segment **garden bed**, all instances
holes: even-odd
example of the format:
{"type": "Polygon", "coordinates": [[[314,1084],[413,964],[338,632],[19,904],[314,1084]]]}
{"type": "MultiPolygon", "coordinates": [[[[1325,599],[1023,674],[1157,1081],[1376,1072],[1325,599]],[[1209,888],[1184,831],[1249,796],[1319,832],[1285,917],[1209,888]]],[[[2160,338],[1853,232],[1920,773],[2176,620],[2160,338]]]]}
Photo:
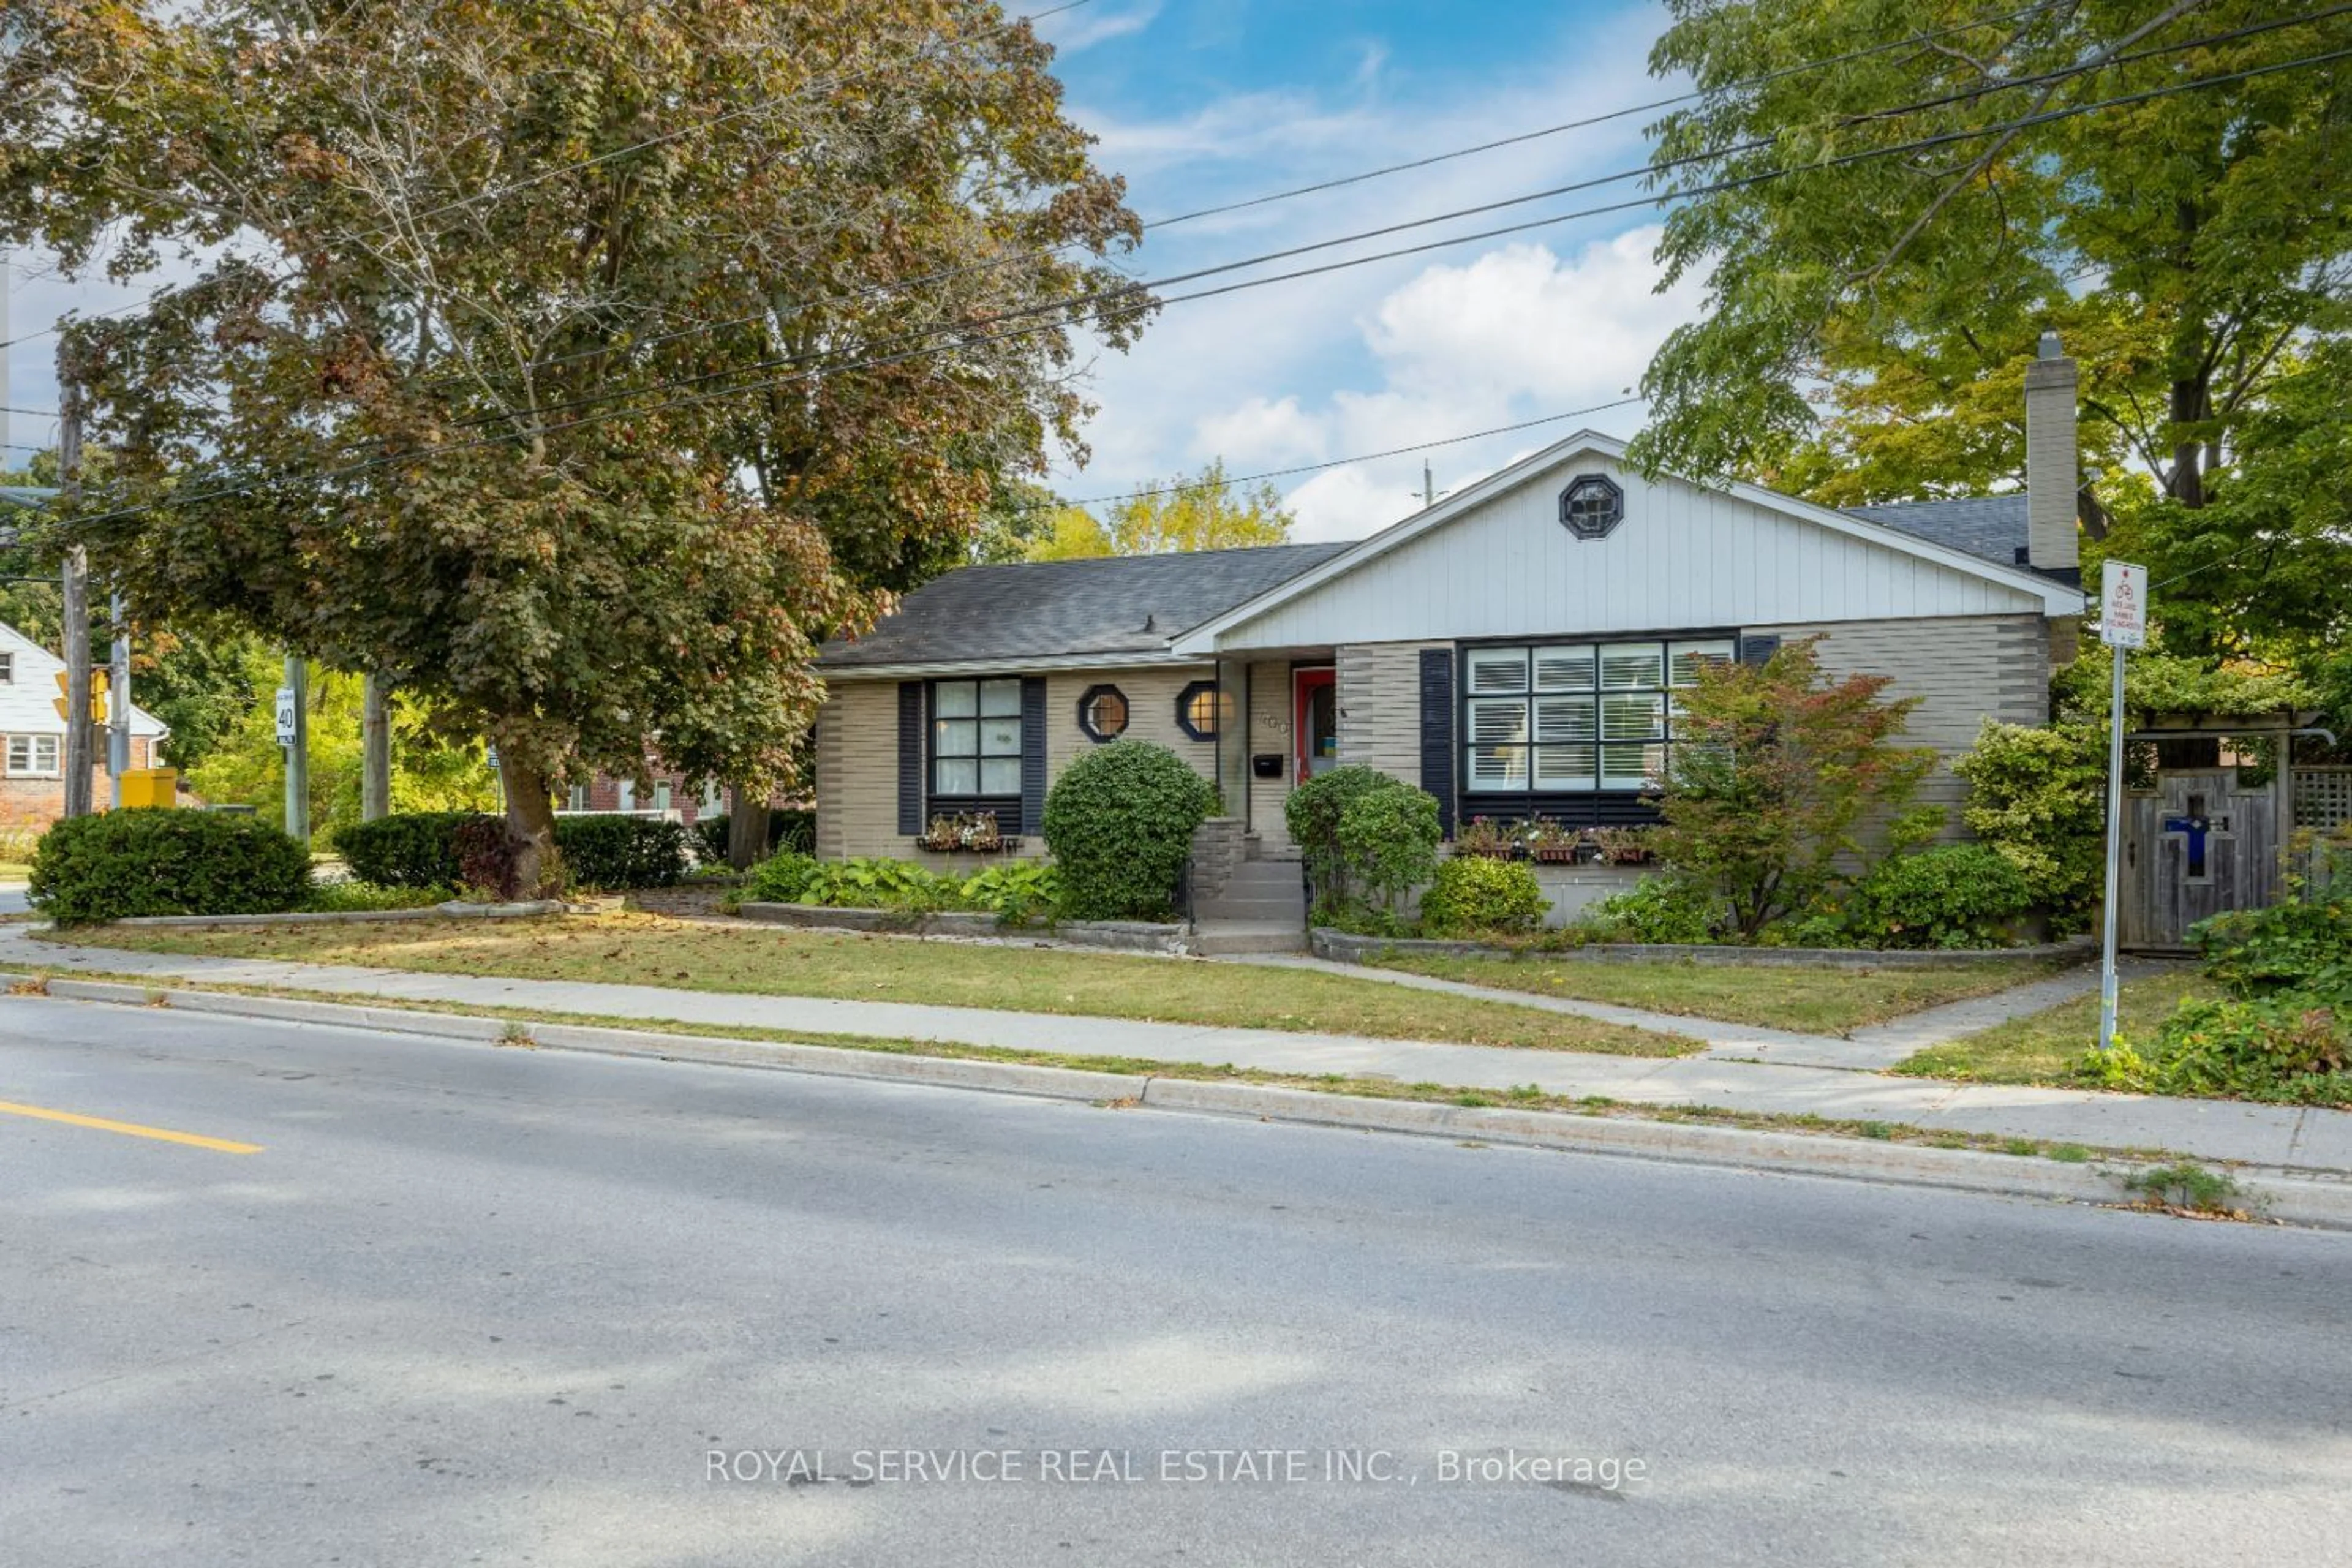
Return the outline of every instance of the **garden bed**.
{"type": "Polygon", "coordinates": [[[1775,947],[1710,944],[1591,943],[1575,946],[1448,940],[1362,936],[1318,926],[1308,933],[1313,954],[1333,962],[1367,963],[1390,955],[1612,963],[1690,963],[1738,965],[1941,970],[2026,961],[2067,964],[2091,962],[2098,949],[2086,939],[2017,947],[1963,950],[1899,950],[1775,947]]]}
{"type": "Polygon", "coordinates": [[[1182,924],[1132,921],[1009,922],[993,914],[976,911],[919,912],[906,910],[826,906],[782,902],[746,902],[739,908],[741,918],[803,929],[969,938],[1033,937],[1119,951],[1182,954],[1191,952],[1191,927],[1182,924]]]}

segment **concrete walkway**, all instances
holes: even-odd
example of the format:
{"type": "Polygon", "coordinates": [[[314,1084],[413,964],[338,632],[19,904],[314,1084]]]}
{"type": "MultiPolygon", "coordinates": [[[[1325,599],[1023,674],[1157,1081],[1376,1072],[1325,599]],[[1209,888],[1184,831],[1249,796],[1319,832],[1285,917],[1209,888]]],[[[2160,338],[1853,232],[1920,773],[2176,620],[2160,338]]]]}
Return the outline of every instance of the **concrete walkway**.
{"type": "MultiPolygon", "coordinates": [[[[456,1008],[483,1005],[806,1034],[845,1034],[1170,1062],[1222,1064],[1289,1074],[1339,1074],[1494,1090],[1532,1084],[1549,1094],[1657,1105],[1700,1104],[1742,1110],[1874,1121],[2106,1146],[2166,1149],[2213,1159],[2352,1175],[2352,1112],[1892,1078],[1841,1066],[1805,1066],[1710,1055],[1663,1059],[1055,1016],[921,1005],[712,993],[637,985],[431,974],[373,968],[137,952],[36,942],[21,928],[0,928],[0,970],[85,970],[446,1004],[456,1008]]],[[[1611,1009],[1649,1026],[1748,1037],[1694,1020],[1611,1009]]]]}
{"type": "MultiPolygon", "coordinates": [[[[1981,997],[1948,1004],[1840,1036],[1809,1034],[1449,980],[1402,970],[1301,956],[1254,955],[1223,960],[1274,967],[1295,968],[1489,1001],[1501,1001],[1635,1027],[1685,1035],[1706,1042],[1706,1057],[1715,1059],[1878,1072],[1935,1045],[2039,1012],[2097,990],[2098,972],[2086,966],[1981,997]]],[[[2126,960],[2121,970],[2126,979],[2161,971],[2162,963],[2126,960]]]]}

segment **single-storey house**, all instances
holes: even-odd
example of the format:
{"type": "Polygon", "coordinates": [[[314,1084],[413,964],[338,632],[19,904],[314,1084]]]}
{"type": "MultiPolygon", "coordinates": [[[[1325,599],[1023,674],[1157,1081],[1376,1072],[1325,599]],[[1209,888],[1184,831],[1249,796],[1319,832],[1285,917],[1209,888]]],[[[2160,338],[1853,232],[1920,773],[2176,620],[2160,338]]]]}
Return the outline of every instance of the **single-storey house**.
{"type": "MultiPolygon", "coordinates": [[[[920,587],[863,638],[827,645],[818,665],[829,688],[816,735],[817,852],[824,857],[925,857],[916,840],[935,816],[988,812],[1032,854],[1048,784],[1083,749],[1125,735],[1168,744],[1218,785],[1254,858],[1290,858],[1282,807],[1295,781],[1337,764],[1368,763],[1428,790],[1450,828],[1471,816],[1626,826],[1654,819],[1653,792],[1675,744],[1675,693],[1706,659],[1763,660],[1787,638],[1818,637],[1826,669],[1889,676],[1892,694],[1919,698],[1909,736],[1949,757],[1970,746],[1984,718],[2046,722],[2052,661],[2069,658],[2080,616],[2074,367],[2048,339],[2027,380],[2029,481],[2024,491],[1841,511],[1746,483],[1718,489],[1636,471],[1618,439],[1582,430],[1368,538],[1348,542],[966,568],[920,587]]],[[[1939,766],[1926,795],[1956,803],[1962,784],[1939,766]]]]}
{"type": "MultiPolygon", "coordinates": [[[[55,678],[66,669],[64,659],[5,624],[0,624],[0,827],[44,829],[63,814],[66,724],[53,706],[60,692],[55,678]]],[[[152,766],[154,747],[169,733],[165,725],[133,703],[131,712],[132,767],[152,766]]],[[[104,772],[106,747],[102,731],[93,744],[92,799],[102,806],[110,797],[110,782],[104,772]]]]}

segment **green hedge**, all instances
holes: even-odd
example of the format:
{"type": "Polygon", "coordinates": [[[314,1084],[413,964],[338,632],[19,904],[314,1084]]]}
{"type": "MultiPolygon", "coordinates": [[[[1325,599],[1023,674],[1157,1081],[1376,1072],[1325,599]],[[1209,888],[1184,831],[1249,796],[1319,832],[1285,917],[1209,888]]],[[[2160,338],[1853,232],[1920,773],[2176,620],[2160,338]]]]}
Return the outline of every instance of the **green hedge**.
{"type": "Polygon", "coordinates": [[[421,812],[390,815],[373,821],[347,824],[336,831],[333,843],[356,879],[383,887],[416,889],[457,888],[464,881],[454,839],[459,826],[480,814],[463,812],[421,812]]]}
{"type": "MultiPolygon", "coordinates": [[[[803,854],[814,852],[815,813],[805,808],[771,809],[765,856],[789,850],[803,854]]],[[[729,857],[730,814],[719,813],[698,816],[691,830],[699,858],[707,864],[725,862],[729,857]]]]}
{"type": "Polygon", "coordinates": [[[163,808],[125,810],[58,822],[38,842],[29,877],[33,906],[61,925],[141,916],[275,913],[302,905],[310,891],[309,853],[293,838],[252,818],[190,810],[163,808]]]}
{"type": "MultiPolygon", "coordinates": [[[[683,879],[688,868],[688,830],[678,823],[635,816],[558,816],[554,839],[573,885],[614,890],[671,885],[683,879]]],[[[470,822],[497,822],[499,818],[473,813],[409,813],[345,826],[336,835],[336,846],[357,878],[386,888],[464,888],[467,880],[458,842],[459,832],[470,822]]]]}
{"type": "Polygon", "coordinates": [[[1084,752],[1054,784],[1045,801],[1042,831],[1060,869],[1060,914],[1070,920],[1165,920],[1171,915],[1195,829],[1217,807],[1217,790],[1172,751],[1142,741],[1120,740],[1084,752]]]}
{"type": "Polygon", "coordinates": [[[677,822],[625,816],[559,816],[554,836],[570,879],[574,886],[614,890],[674,885],[685,876],[689,867],[688,830],[677,822]]]}

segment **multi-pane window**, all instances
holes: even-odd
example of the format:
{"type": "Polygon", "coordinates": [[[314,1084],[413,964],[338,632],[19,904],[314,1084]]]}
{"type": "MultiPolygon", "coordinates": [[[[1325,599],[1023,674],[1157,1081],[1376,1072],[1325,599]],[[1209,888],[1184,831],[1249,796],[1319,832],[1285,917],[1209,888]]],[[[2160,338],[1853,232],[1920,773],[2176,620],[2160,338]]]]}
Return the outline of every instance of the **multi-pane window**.
{"type": "Polygon", "coordinates": [[[7,770],[12,774],[54,774],[59,772],[59,737],[46,735],[15,735],[7,739],[7,770]]]}
{"type": "Polygon", "coordinates": [[[0,651],[0,684],[13,684],[14,677],[14,651],[0,651]]]}
{"type": "Polygon", "coordinates": [[[1694,684],[1704,663],[1732,659],[1735,647],[1727,637],[1573,643],[1474,647],[1465,653],[1465,787],[1475,794],[1631,791],[1655,788],[1664,782],[1675,714],[1675,690],[1694,684]]]}
{"type": "Polygon", "coordinates": [[[931,689],[931,794],[948,797],[1015,797],[1020,795],[1023,739],[1020,679],[1014,679],[935,682],[931,689]]]}

